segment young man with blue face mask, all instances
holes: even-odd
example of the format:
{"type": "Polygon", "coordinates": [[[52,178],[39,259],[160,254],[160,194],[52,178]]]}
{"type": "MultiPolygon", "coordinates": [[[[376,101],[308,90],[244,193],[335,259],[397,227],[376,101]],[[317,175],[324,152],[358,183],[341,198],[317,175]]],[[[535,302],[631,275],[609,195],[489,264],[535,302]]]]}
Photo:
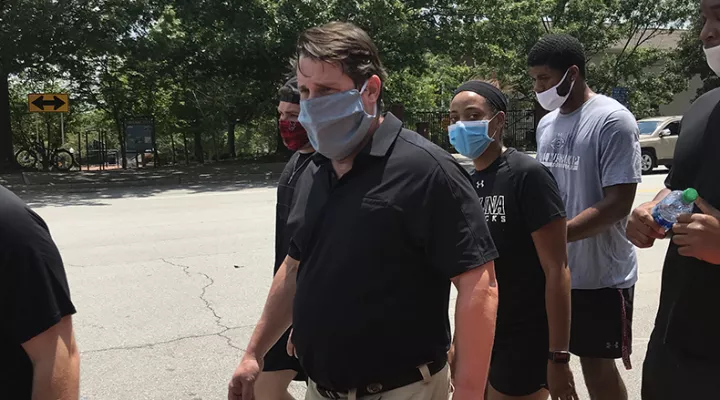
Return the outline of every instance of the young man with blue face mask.
{"type": "Polygon", "coordinates": [[[494,346],[489,375],[488,400],[504,400],[516,398],[531,400],[546,400],[550,391],[553,399],[577,399],[573,377],[569,367],[570,313],[570,272],[567,266],[566,223],[564,206],[556,183],[549,170],[531,157],[503,145],[502,136],[509,102],[496,83],[474,80],[465,83],[456,90],[450,106],[450,140],[460,154],[473,160],[475,169],[471,175],[475,189],[484,206],[486,219],[499,253],[496,266],[500,295],[494,346]]]}
{"type": "Polygon", "coordinates": [[[580,358],[586,385],[592,399],[627,400],[627,392],[614,360],[622,358],[626,368],[630,368],[632,307],[634,285],[637,279],[637,259],[633,246],[625,236],[625,228],[641,176],[639,134],[635,118],[630,111],[613,99],[593,92],[585,82],[586,58],[580,41],[568,35],[546,35],[532,48],[528,57],[529,70],[540,105],[551,112],[542,119],[537,127],[538,161],[550,169],[557,181],[567,212],[568,257],[572,278],[572,318],[570,351],[580,358]]]}
{"type": "Polygon", "coordinates": [[[365,31],[349,23],[334,23],[306,30],[299,38],[297,78],[302,98],[300,119],[317,153],[297,183],[298,196],[289,220],[301,225],[291,242],[288,256],[276,275],[263,314],[229,386],[229,400],[253,399],[252,390],[264,354],[293,321],[292,341],[300,361],[310,378],[306,399],[346,398],[352,400],[446,400],[450,386],[447,353],[450,344],[448,310],[451,283],[457,286],[455,400],[478,399],[484,395],[497,307],[497,293],[493,260],[498,257],[479,202],[466,172],[451,156],[416,133],[403,129],[402,122],[390,113],[381,116],[380,103],[385,73],[375,45],[365,31]]]}
{"type": "MultiPolygon", "coordinates": [[[[664,262],[659,306],[643,367],[642,398],[646,400],[713,399],[720,397],[720,321],[717,317],[720,301],[717,290],[720,279],[720,169],[717,156],[720,146],[720,89],[714,89],[698,98],[684,115],[674,158],[673,167],[665,182],[666,189],[659,192],[653,201],[641,205],[631,213],[627,228],[628,238],[639,248],[651,248],[658,239],[672,238],[664,262]],[[653,207],[673,190],[684,190],[690,187],[697,189],[702,197],[697,200],[694,214],[681,215],[669,234],[655,222],[651,214],[653,207]]],[[[699,3],[704,24],[700,36],[709,66],[716,75],[720,75],[720,0],[703,0],[699,3]]]]}

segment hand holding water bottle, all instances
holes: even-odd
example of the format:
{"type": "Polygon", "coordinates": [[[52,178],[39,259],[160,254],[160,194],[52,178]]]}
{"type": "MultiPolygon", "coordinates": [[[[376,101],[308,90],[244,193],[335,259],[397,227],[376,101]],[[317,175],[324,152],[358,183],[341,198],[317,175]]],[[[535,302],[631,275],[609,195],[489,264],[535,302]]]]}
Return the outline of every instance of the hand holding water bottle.
{"type": "Polygon", "coordinates": [[[628,224],[626,230],[626,236],[633,244],[639,248],[649,248],[653,246],[656,239],[663,239],[666,235],[665,229],[656,223],[652,214],[653,209],[659,201],[653,201],[642,204],[632,211],[629,217],[628,224]]]}
{"type": "Polygon", "coordinates": [[[680,215],[672,228],[674,233],[673,242],[679,246],[679,254],[689,257],[693,257],[716,265],[720,265],[720,211],[708,203],[703,198],[698,197],[695,203],[702,213],[680,215]]]}

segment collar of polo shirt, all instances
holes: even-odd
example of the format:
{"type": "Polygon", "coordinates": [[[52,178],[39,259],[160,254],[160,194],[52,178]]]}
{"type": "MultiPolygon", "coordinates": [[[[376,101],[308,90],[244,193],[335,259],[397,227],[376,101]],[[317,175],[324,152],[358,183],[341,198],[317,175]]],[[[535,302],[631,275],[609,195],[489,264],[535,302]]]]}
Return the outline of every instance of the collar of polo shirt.
{"type": "MultiPolygon", "coordinates": [[[[373,157],[382,158],[386,156],[390,148],[397,138],[404,124],[395,116],[391,113],[388,112],[384,117],[383,122],[373,134],[371,141],[367,144],[359,154],[360,155],[368,155],[373,157]]],[[[312,160],[317,164],[325,163],[329,161],[329,159],[316,152],[312,160]]]]}

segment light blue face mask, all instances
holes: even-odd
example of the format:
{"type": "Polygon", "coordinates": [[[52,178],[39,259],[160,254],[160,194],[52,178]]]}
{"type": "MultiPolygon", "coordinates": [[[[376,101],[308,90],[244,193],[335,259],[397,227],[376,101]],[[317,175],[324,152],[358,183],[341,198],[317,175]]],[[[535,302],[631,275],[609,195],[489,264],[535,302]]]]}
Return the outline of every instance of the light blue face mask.
{"type": "Polygon", "coordinates": [[[464,156],[473,160],[481,156],[487,149],[494,139],[489,136],[488,132],[489,124],[495,117],[494,115],[490,120],[474,121],[459,121],[454,124],[449,126],[449,136],[450,142],[459,153],[464,156]]]}
{"type": "Polygon", "coordinates": [[[377,114],[377,104],[373,115],[366,113],[363,104],[361,96],[367,86],[367,81],[360,91],[356,89],[307,100],[301,100],[300,105],[301,109],[298,121],[306,129],[310,142],[315,150],[324,156],[332,160],[343,160],[353,153],[366,137],[369,130],[377,114]]]}

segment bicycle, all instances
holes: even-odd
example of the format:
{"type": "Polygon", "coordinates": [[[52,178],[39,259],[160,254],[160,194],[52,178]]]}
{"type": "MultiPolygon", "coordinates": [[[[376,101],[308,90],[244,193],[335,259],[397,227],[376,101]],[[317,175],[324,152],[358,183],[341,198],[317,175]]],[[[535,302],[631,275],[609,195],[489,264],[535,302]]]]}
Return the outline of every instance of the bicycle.
{"type": "Polygon", "coordinates": [[[68,150],[63,148],[59,148],[49,151],[42,142],[33,142],[28,146],[24,147],[17,151],[15,155],[16,162],[23,168],[33,168],[42,170],[46,168],[62,172],[70,171],[73,167],[77,165],[73,153],[72,149],[68,150]],[[40,162],[40,168],[38,168],[38,162],[40,162]]]}

